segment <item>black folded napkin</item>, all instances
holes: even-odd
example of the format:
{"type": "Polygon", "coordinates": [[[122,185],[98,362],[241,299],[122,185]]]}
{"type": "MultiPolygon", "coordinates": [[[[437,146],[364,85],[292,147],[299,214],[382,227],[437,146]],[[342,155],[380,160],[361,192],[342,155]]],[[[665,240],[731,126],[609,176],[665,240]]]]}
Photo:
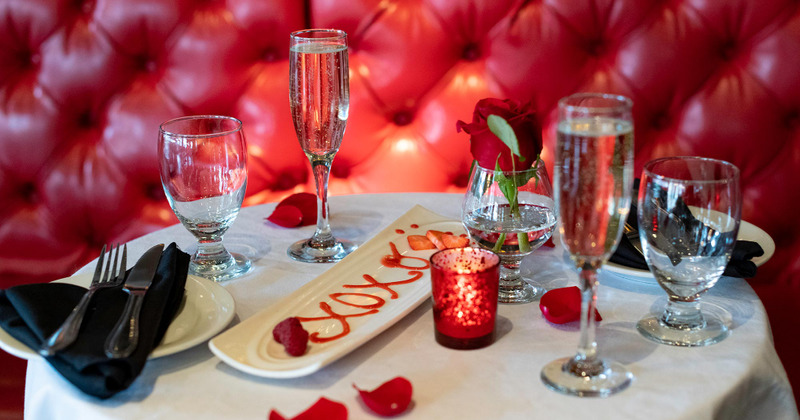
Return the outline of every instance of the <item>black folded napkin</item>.
{"type": "MultiPolygon", "coordinates": [[[[151,351],[159,344],[182,302],[190,257],[172,243],[163,252],[156,274],[143,303],[140,318],[140,330],[139,343],[135,351],[128,358],[110,359],[104,353],[104,343],[122,312],[128,295],[119,287],[99,290],[92,298],[76,341],[65,349],[46,359],[56,370],[77,387],[88,394],[102,398],[107,398],[129,387],[142,370],[151,351]]],[[[0,326],[16,339],[37,351],[45,339],[59,327],[87,289],[73,285],[61,283],[45,283],[16,286],[0,292],[0,326]]]]}
{"type": "MultiPolygon", "coordinates": [[[[725,276],[744,278],[754,277],[757,271],[757,266],[750,259],[763,255],[764,251],[758,243],[750,241],[736,240],[731,258],[723,274],[725,276]]],[[[650,270],[644,257],[633,245],[627,237],[623,235],[615,253],[610,257],[610,262],[636,269],[650,270]]],[[[678,204],[675,210],[676,218],[680,220],[682,225],[688,226],[701,223],[692,214],[688,207],[678,204]]],[[[638,230],[637,206],[632,203],[627,221],[634,229],[638,230]]],[[[638,178],[634,185],[634,197],[638,197],[638,178]]],[[[675,226],[675,230],[683,227],[675,226]]]]}

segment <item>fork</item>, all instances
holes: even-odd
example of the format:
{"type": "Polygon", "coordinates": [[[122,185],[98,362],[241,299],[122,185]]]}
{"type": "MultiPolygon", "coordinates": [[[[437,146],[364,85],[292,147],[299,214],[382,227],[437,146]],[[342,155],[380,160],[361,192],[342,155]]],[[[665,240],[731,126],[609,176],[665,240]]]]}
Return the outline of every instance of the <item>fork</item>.
{"type": "Polygon", "coordinates": [[[126,271],[127,245],[125,244],[122,251],[121,261],[117,273],[117,263],[120,256],[120,246],[110,247],[106,263],[105,270],[102,270],[106,248],[106,244],[102,248],[90,287],[60,327],[49,337],[45,340],[38,353],[43,356],[50,356],[72,344],[76,339],[85,314],[94,293],[101,289],[117,286],[124,280],[126,271]],[[114,252],[113,266],[111,260],[111,252],[114,252]]]}

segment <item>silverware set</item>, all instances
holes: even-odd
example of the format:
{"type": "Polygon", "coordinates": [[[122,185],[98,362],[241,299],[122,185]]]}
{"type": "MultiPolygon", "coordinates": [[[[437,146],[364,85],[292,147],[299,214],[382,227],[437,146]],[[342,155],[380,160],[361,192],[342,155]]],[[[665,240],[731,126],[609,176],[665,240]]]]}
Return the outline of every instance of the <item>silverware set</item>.
{"type": "Polygon", "coordinates": [[[160,244],[153,247],[145,253],[132,269],[130,274],[126,276],[127,266],[127,244],[115,246],[109,245],[103,247],[89,288],[69,315],[58,329],[45,340],[38,352],[43,356],[51,356],[73,344],[77,337],[90,302],[98,290],[124,285],[122,289],[129,295],[123,312],[105,344],[105,354],[111,358],[120,358],[129,356],[138,345],[139,317],[144,296],[155,274],[164,245],[160,244]]]}

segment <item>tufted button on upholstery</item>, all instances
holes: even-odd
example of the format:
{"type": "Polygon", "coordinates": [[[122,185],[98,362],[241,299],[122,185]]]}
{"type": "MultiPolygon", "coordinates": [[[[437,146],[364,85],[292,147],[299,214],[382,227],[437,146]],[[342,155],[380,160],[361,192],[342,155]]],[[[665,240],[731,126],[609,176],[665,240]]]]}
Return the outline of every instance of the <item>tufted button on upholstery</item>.
{"type": "Polygon", "coordinates": [[[600,57],[605,55],[607,51],[607,44],[605,40],[601,39],[595,39],[587,42],[587,51],[589,55],[596,57],[600,57]]]}
{"type": "Polygon", "coordinates": [[[653,118],[652,123],[652,127],[656,130],[665,130],[670,125],[670,120],[669,116],[665,113],[657,113],[653,118]]]}
{"type": "Polygon", "coordinates": [[[166,198],[164,190],[160,183],[157,184],[153,183],[145,186],[145,191],[144,195],[154,202],[163,202],[166,198]]]}
{"type": "Polygon", "coordinates": [[[480,46],[476,43],[468,43],[464,48],[462,52],[462,58],[467,61],[475,61],[480,58],[481,54],[480,46]]]}
{"type": "Polygon", "coordinates": [[[737,45],[735,41],[731,40],[724,43],[720,49],[721,55],[724,60],[729,61],[733,60],[736,56],[737,52],[737,45]]]}
{"type": "Polygon", "coordinates": [[[797,110],[793,110],[788,112],[784,119],[784,123],[786,127],[790,130],[795,131],[800,127],[800,114],[797,110]]]}
{"type": "Polygon", "coordinates": [[[392,118],[393,123],[398,126],[405,126],[412,123],[413,119],[413,111],[401,111],[394,114],[392,118]]]}
{"type": "Polygon", "coordinates": [[[279,54],[274,48],[268,47],[270,48],[265,48],[261,54],[260,54],[262,59],[267,62],[272,62],[276,61],[281,58],[281,54],[279,54]]]}
{"type": "Polygon", "coordinates": [[[18,189],[18,194],[21,199],[25,202],[29,204],[35,204],[39,200],[39,196],[37,192],[36,187],[32,182],[27,182],[20,185],[18,189]]]}

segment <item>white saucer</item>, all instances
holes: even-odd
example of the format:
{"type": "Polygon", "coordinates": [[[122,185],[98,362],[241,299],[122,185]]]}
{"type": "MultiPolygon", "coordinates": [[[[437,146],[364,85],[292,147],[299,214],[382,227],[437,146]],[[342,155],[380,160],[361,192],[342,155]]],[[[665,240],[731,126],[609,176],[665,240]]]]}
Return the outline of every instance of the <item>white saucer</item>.
{"type": "MultiPolygon", "coordinates": [[[[170,325],[160,345],[155,348],[148,358],[152,359],[167,356],[187,349],[202,343],[214,336],[225,328],[235,316],[235,306],[233,298],[228,291],[218,284],[196,276],[189,275],[186,282],[184,298],[178,313],[170,325]]],[[[41,357],[39,354],[20,342],[0,327],[0,348],[13,355],[28,360],[41,357]]],[[[91,282],[91,273],[84,273],[55,281],[87,287],[91,282]]]]}

